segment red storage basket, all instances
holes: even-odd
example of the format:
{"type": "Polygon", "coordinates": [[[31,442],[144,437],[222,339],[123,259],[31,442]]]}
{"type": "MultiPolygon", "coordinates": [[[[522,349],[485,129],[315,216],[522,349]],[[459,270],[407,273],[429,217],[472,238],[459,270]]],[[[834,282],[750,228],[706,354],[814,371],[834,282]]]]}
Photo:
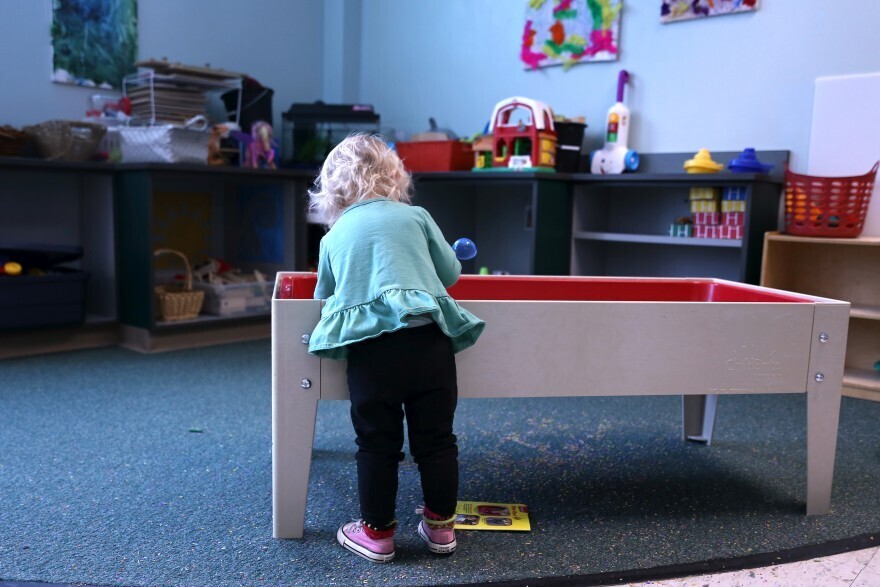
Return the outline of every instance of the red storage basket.
{"type": "Polygon", "coordinates": [[[471,143],[455,140],[442,140],[440,141],[428,141],[400,142],[396,143],[396,149],[406,168],[411,172],[471,170],[474,165],[473,149],[471,143]]]}
{"type": "Polygon", "coordinates": [[[837,177],[825,177],[796,174],[786,167],[785,174],[785,215],[786,233],[794,235],[825,237],[858,237],[861,233],[880,161],[873,166],[869,173],[859,176],[837,177]]]}

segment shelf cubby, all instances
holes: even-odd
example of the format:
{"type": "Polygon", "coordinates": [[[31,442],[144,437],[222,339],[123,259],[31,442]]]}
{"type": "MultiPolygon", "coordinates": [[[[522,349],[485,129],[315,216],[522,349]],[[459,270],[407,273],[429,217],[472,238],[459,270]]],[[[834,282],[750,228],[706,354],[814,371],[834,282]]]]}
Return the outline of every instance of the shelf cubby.
{"type": "Polygon", "coordinates": [[[844,238],[820,238],[770,233],[765,236],[764,257],[761,285],[851,302],[844,380],[844,394],[880,402],[880,373],[873,366],[880,359],[880,237],[844,238]]]}

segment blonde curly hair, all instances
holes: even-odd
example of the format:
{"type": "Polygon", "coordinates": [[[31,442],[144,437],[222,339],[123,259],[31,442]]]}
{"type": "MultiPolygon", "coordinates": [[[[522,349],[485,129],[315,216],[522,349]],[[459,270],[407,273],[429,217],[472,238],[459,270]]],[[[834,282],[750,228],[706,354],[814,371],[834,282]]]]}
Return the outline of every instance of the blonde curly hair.
{"type": "Polygon", "coordinates": [[[355,132],[343,140],[329,153],[323,164],[313,190],[309,191],[309,210],[319,218],[321,222],[331,228],[345,209],[357,202],[378,197],[383,197],[409,204],[411,200],[412,179],[395,151],[387,145],[381,137],[355,132]]]}

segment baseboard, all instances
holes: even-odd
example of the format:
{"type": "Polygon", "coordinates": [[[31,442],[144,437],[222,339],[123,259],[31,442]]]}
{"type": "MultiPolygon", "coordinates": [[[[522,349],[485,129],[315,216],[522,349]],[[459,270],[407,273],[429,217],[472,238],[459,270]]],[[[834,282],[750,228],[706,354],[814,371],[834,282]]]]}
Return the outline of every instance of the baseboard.
{"type": "Polygon", "coordinates": [[[110,320],[65,327],[55,327],[20,330],[5,332],[0,337],[0,359],[6,359],[60,352],[90,349],[117,345],[120,339],[117,322],[110,320]]]}
{"type": "Polygon", "coordinates": [[[880,391],[875,391],[861,388],[849,387],[844,386],[842,390],[842,396],[872,401],[880,402],[880,391]]]}
{"type": "Polygon", "coordinates": [[[236,323],[210,323],[164,331],[153,331],[124,325],[120,325],[120,346],[137,352],[148,353],[164,352],[222,344],[271,338],[271,324],[267,318],[266,321],[236,323]]]}

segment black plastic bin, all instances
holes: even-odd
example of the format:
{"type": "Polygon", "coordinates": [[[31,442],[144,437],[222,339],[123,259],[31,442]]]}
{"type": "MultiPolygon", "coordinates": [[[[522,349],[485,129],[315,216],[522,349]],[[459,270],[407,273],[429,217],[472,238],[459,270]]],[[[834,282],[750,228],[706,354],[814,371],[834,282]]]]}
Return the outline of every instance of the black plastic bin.
{"type": "Polygon", "coordinates": [[[56,266],[80,258],[83,252],[81,247],[73,247],[42,245],[0,246],[0,264],[13,260],[23,266],[22,275],[10,275],[0,274],[0,329],[8,329],[81,324],[86,317],[86,290],[89,274],[84,271],[56,266]],[[40,270],[43,274],[27,274],[33,270],[40,270]]]}
{"type": "Polygon", "coordinates": [[[581,151],[586,124],[574,122],[555,122],[554,126],[557,133],[557,139],[556,162],[555,169],[560,172],[573,173],[579,171],[579,166],[581,151]]]}

